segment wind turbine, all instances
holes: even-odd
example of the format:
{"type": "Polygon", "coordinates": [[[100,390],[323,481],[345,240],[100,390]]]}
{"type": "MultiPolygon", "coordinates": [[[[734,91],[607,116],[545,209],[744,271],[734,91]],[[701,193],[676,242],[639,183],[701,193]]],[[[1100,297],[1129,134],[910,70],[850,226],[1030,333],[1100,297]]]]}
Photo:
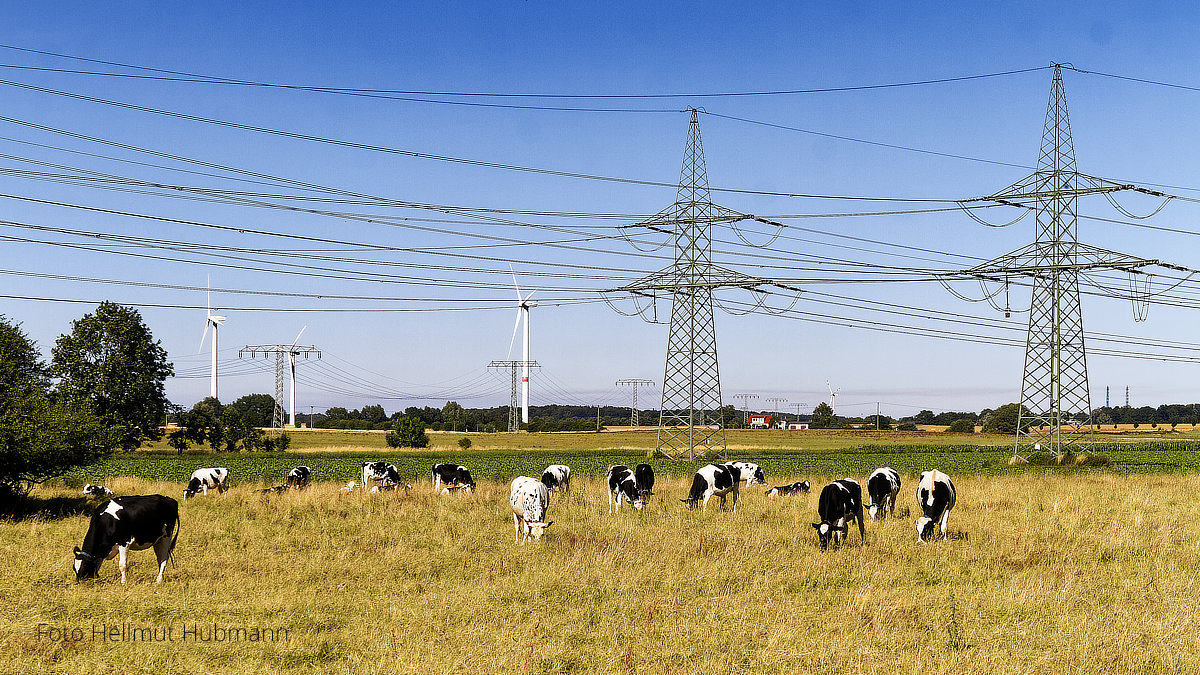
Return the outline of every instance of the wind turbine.
{"type": "Polygon", "coordinates": [[[509,353],[511,354],[512,348],[518,328],[524,323],[522,367],[522,423],[529,424],[529,374],[530,352],[530,327],[529,320],[531,307],[537,307],[537,302],[529,300],[536,291],[530,291],[529,295],[522,296],[515,274],[510,265],[510,270],[512,274],[518,302],[516,320],[510,344],[509,353]]]}
{"type": "Polygon", "coordinates": [[[829,381],[827,379],[827,386],[830,392],[830,404],[831,412],[835,413],[836,411],[835,400],[836,402],[836,397],[840,391],[839,387],[836,391],[832,388],[829,381]]]}
{"type": "Polygon", "coordinates": [[[290,372],[290,397],[289,418],[291,427],[295,429],[296,423],[295,417],[296,413],[296,357],[299,353],[296,349],[296,345],[307,326],[304,326],[291,344],[288,350],[288,356],[290,372]]]}
{"type": "Polygon", "coordinates": [[[211,291],[208,291],[208,300],[206,312],[206,322],[204,331],[197,353],[199,354],[203,347],[204,341],[207,337],[209,327],[212,327],[211,356],[211,373],[210,396],[214,399],[219,400],[218,395],[218,328],[223,324],[227,317],[211,314],[211,291]]]}

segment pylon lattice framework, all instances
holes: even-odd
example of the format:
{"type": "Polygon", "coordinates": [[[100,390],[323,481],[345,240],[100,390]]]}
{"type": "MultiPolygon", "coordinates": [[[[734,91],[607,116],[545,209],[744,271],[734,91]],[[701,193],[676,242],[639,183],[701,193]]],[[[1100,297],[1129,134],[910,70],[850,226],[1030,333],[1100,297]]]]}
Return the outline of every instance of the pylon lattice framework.
{"type": "Polygon", "coordinates": [[[541,367],[536,361],[512,360],[495,360],[489,363],[488,368],[511,369],[512,377],[512,384],[508,424],[508,432],[520,431],[520,412],[521,408],[520,397],[520,380],[519,372],[523,367],[532,368],[541,367]]]}
{"type": "Polygon", "coordinates": [[[1055,65],[1037,170],[1028,177],[981,200],[1036,209],[1036,242],[962,272],[973,277],[1007,283],[1011,276],[1030,277],[1033,285],[1014,456],[1027,456],[1031,451],[1046,450],[1057,456],[1069,453],[1090,452],[1094,442],[1079,285],[1080,273],[1098,269],[1134,270],[1157,262],[1078,243],[1078,196],[1130,190],[1154,192],[1081,174],[1077,169],[1060,66],[1055,65]]]}
{"type": "Polygon", "coordinates": [[[631,412],[631,427],[639,427],[638,395],[638,389],[640,385],[653,386],[655,381],[649,379],[629,378],[616,380],[615,385],[628,385],[632,386],[633,392],[633,398],[631,412]]]}
{"type": "Polygon", "coordinates": [[[284,405],[284,384],[289,366],[292,373],[292,396],[290,414],[291,421],[294,425],[295,409],[295,357],[302,355],[307,359],[311,354],[321,358],[321,351],[314,346],[300,346],[294,344],[247,345],[239,350],[239,358],[246,354],[253,358],[261,352],[264,357],[268,354],[275,354],[275,384],[274,407],[272,428],[283,428],[288,422],[289,414],[284,405]]]}
{"type": "Polygon", "coordinates": [[[657,451],[672,459],[725,455],[725,435],[720,411],[721,397],[712,293],[717,289],[730,287],[754,289],[771,282],[746,275],[715,265],[712,260],[712,224],[750,219],[763,220],[712,204],[698,121],[698,112],[693,108],[676,201],[672,205],[636,226],[669,233],[674,236],[674,264],[617,290],[654,298],[659,292],[671,294],[672,308],[660,407],[657,451]]]}

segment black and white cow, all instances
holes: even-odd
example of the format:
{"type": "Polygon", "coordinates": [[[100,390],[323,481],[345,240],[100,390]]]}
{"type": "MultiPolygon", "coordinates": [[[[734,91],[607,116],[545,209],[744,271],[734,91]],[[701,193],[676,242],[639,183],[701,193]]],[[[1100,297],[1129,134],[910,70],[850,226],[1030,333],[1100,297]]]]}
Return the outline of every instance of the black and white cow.
{"type": "Polygon", "coordinates": [[[545,520],[549,501],[549,491],[543,482],[527,476],[520,476],[512,482],[510,490],[510,504],[512,508],[516,541],[523,545],[531,538],[538,541],[553,522],[545,520]],[[524,538],[520,537],[524,530],[524,538]]]}
{"type": "Polygon", "coordinates": [[[564,491],[569,491],[571,475],[571,471],[568,465],[555,464],[547,467],[542,474],[541,481],[546,487],[549,492],[552,493],[560,489],[564,491]]]}
{"type": "Polygon", "coordinates": [[[720,507],[724,510],[727,496],[732,492],[733,504],[733,511],[736,512],[737,505],[739,498],[739,485],[742,478],[738,467],[731,464],[714,465],[710,464],[703,467],[696,472],[688,498],[682,501],[690,508],[694,508],[702,501],[702,506],[705,511],[709,500],[713,496],[719,496],[721,501],[720,507]]]}
{"type": "Polygon", "coordinates": [[[616,507],[615,511],[619,512],[622,500],[629,502],[635,510],[641,510],[644,505],[637,484],[634,472],[624,465],[614,465],[609,468],[605,478],[608,486],[609,512],[613,513],[614,499],[616,507]]]}
{"type": "Polygon", "coordinates": [[[94,485],[89,483],[84,486],[82,490],[83,495],[91,497],[109,497],[113,495],[113,491],[105,486],[101,485],[94,485]]]}
{"type": "Polygon", "coordinates": [[[412,489],[412,484],[407,482],[402,484],[393,482],[386,482],[379,485],[372,486],[369,491],[370,493],[393,492],[406,492],[406,493],[412,489]]]}
{"type": "Polygon", "coordinates": [[[736,466],[739,470],[742,478],[745,482],[746,487],[756,484],[766,485],[765,476],[760,466],[754,463],[739,461],[727,462],[724,465],[731,466],[736,466]]]}
{"type": "Polygon", "coordinates": [[[369,490],[371,481],[378,481],[383,485],[387,485],[401,482],[397,468],[392,464],[381,461],[363,462],[361,469],[360,480],[361,488],[365,491],[369,490]]]}
{"type": "Polygon", "coordinates": [[[93,515],[82,546],[74,549],[75,558],[74,565],[77,581],[97,577],[103,560],[119,556],[118,562],[122,584],[126,581],[127,559],[128,551],[153,547],[159,567],[156,583],[162,581],[164,569],[177,541],[179,529],[179,506],[177,500],[161,495],[115,497],[100,504],[93,515]]]}
{"type": "Polygon", "coordinates": [[[291,470],[286,478],[285,484],[288,488],[297,489],[304,489],[310,485],[312,474],[311,468],[307,466],[297,466],[291,470]]]}
{"type": "Polygon", "coordinates": [[[652,491],[655,480],[655,476],[651,466],[643,463],[636,466],[634,472],[634,477],[640,499],[645,503],[653,493],[652,491]]]}
{"type": "Polygon", "coordinates": [[[774,487],[766,491],[766,496],[793,496],[797,494],[809,494],[812,486],[808,480],[801,482],[797,482],[789,485],[774,487]]]}
{"type": "Polygon", "coordinates": [[[945,474],[937,470],[929,470],[921,474],[916,494],[917,501],[924,514],[916,520],[917,539],[918,543],[927,541],[933,537],[935,529],[940,519],[940,535],[946,539],[948,516],[956,501],[956,490],[950,478],[945,474]]]}
{"type": "Polygon", "coordinates": [[[280,493],[285,492],[290,488],[286,483],[280,485],[267,488],[263,489],[258,492],[268,494],[280,493]]]}
{"type": "Polygon", "coordinates": [[[228,482],[229,472],[227,468],[218,467],[216,468],[205,468],[197,469],[192,475],[184,492],[184,498],[189,499],[199,493],[206,495],[209,489],[217,489],[219,493],[224,494],[228,489],[228,482]]]}
{"type": "Polygon", "coordinates": [[[897,496],[901,487],[901,481],[898,472],[889,467],[880,467],[870,474],[867,481],[867,488],[869,500],[868,513],[873,521],[877,519],[882,520],[893,514],[897,496]]]}
{"type": "Polygon", "coordinates": [[[476,485],[469,471],[465,466],[440,463],[433,465],[431,473],[434,492],[438,492],[440,486],[453,486],[468,487],[473,491],[476,485]]]}
{"type": "Polygon", "coordinates": [[[860,532],[860,539],[865,541],[865,529],[861,485],[850,477],[832,482],[823,489],[819,497],[818,512],[821,522],[812,524],[818,533],[821,550],[826,550],[832,538],[835,547],[847,539],[849,522],[857,519],[860,532]]]}

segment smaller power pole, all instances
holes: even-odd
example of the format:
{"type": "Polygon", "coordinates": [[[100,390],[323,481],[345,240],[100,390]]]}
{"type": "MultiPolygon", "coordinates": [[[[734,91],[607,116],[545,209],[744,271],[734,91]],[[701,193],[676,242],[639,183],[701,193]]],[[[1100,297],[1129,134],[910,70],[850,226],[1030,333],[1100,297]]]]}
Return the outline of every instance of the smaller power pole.
{"type": "Polygon", "coordinates": [[[519,396],[521,389],[518,374],[523,369],[526,374],[529,368],[535,368],[540,367],[536,361],[524,360],[495,360],[489,363],[489,368],[496,368],[511,369],[512,375],[512,390],[508,426],[510,432],[519,431],[521,418],[520,414],[521,408],[519,396]]]}
{"type": "Polygon", "coordinates": [[[633,389],[633,402],[631,412],[631,427],[635,427],[639,426],[638,409],[638,387],[642,385],[651,386],[655,384],[653,380],[634,378],[619,379],[614,383],[617,385],[630,385],[633,389]]]}
{"type": "Polygon", "coordinates": [[[797,423],[799,423],[800,409],[808,404],[796,402],[798,403],[790,403],[791,406],[795,408],[796,412],[795,412],[797,419],[797,423]]]}
{"type": "Polygon", "coordinates": [[[741,399],[743,404],[743,414],[744,412],[743,426],[748,425],[748,401],[754,399],[758,399],[759,395],[756,393],[737,393],[732,396],[736,399],[741,399]]]}
{"type": "Polygon", "coordinates": [[[787,400],[780,397],[769,397],[765,399],[773,413],[779,412],[782,408],[782,406],[787,404],[787,400]]]}

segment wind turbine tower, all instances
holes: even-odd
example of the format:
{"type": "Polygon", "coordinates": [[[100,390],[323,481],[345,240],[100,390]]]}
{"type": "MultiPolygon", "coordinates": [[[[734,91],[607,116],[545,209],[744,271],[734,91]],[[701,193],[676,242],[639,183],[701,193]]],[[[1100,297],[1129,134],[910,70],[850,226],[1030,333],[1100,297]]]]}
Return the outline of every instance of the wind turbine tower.
{"type": "Polygon", "coordinates": [[[538,302],[530,300],[536,289],[523,297],[517,283],[515,273],[512,274],[518,302],[518,309],[509,351],[511,352],[517,329],[523,325],[522,379],[521,406],[521,422],[529,424],[529,376],[530,354],[530,309],[537,306],[538,302]]]}
{"type": "Polygon", "coordinates": [[[219,401],[218,392],[218,328],[226,321],[227,317],[211,314],[211,296],[206,313],[206,324],[197,354],[201,351],[210,327],[212,328],[211,353],[211,370],[210,397],[219,401]]]}
{"type": "Polygon", "coordinates": [[[830,395],[829,403],[832,413],[836,414],[836,397],[840,392],[840,388],[836,389],[836,390],[832,388],[829,381],[827,381],[827,388],[829,389],[830,395]]]}
{"type": "Polygon", "coordinates": [[[311,353],[321,359],[321,351],[314,346],[298,346],[298,341],[306,328],[304,326],[291,344],[255,345],[248,345],[239,350],[239,359],[248,352],[252,358],[261,352],[264,356],[273,353],[276,359],[276,413],[273,426],[278,428],[283,426],[283,412],[282,408],[283,388],[283,359],[286,354],[290,375],[290,405],[288,414],[290,426],[295,427],[296,407],[296,357],[303,354],[307,359],[311,353]]]}

